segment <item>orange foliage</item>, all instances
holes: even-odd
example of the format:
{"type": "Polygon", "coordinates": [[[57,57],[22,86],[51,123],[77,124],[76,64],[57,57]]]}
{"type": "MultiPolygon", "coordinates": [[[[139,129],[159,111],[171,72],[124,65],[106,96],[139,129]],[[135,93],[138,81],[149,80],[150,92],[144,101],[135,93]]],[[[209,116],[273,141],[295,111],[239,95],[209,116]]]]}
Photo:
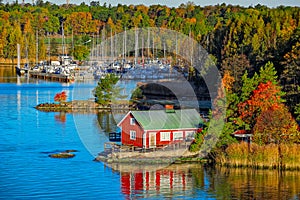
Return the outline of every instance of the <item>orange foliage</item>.
{"type": "Polygon", "coordinates": [[[57,93],[54,98],[54,101],[61,102],[59,103],[64,102],[65,102],[67,98],[66,92],[64,91],[60,93],[57,93]]]}
{"type": "MultiPolygon", "coordinates": [[[[67,18],[65,24],[66,24],[72,27],[72,31],[73,30],[75,34],[82,33],[90,33],[98,31],[96,29],[97,22],[96,21],[92,19],[92,16],[90,12],[72,12],[67,18]]],[[[67,28],[66,26],[65,28],[67,28]]]]}
{"type": "Polygon", "coordinates": [[[190,23],[195,24],[197,20],[196,21],[196,17],[195,19],[194,17],[190,19],[190,23]]]}
{"type": "Polygon", "coordinates": [[[139,11],[144,14],[147,15],[148,13],[149,8],[147,6],[143,5],[137,5],[136,8],[137,11],[139,11]]]}
{"type": "Polygon", "coordinates": [[[253,131],[254,133],[254,141],[259,142],[261,142],[265,144],[274,142],[278,143],[284,141],[286,142],[291,141],[297,141],[298,139],[298,135],[297,124],[295,120],[289,112],[287,108],[282,104],[277,108],[271,108],[262,112],[258,117],[253,131]]]}
{"type": "Polygon", "coordinates": [[[220,119],[225,112],[226,106],[225,104],[226,100],[226,96],[223,84],[220,84],[218,88],[218,94],[216,98],[214,99],[213,104],[214,109],[212,111],[213,118],[218,119],[220,119]]]}
{"type": "Polygon", "coordinates": [[[240,114],[241,114],[241,118],[244,119],[248,117],[253,117],[258,112],[263,112],[272,108],[273,109],[279,108],[281,103],[282,102],[279,94],[280,92],[280,88],[276,85],[269,81],[266,83],[260,83],[257,88],[258,89],[254,90],[252,95],[249,100],[243,102],[238,105],[240,114]]]}
{"type": "Polygon", "coordinates": [[[227,69],[224,73],[222,80],[222,83],[224,87],[226,90],[226,91],[230,91],[232,88],[233,84],[235,80],[234,81],[234,77],[231,76],[228,70],[227,69]]]}

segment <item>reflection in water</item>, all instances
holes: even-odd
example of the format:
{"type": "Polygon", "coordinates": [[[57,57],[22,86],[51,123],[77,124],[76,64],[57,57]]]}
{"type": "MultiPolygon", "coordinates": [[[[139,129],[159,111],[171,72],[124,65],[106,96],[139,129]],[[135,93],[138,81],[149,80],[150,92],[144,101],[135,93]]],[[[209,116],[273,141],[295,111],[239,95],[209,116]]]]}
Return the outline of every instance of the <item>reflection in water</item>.
{"type": "Polygon", "coordinates": [[[116,132],[118,128],[117,126],[117,122],[118,124],[122,118],[126,115],[127,111],[126,112],[122,112],[118,113],[114,112],[113,114],[110,112],[99,112],[97,115],[98,122],[102,130],[107,134],[111,132],[116,132]]]}
{"type": "Polygon", "coordinates": [[[206,170],[209,175],[210,189],[216,193],[218,199],[300,199],[300,171],[291,171],[281,172],[274,170],[256,170],[250,169],[230,168],[217,168],[215,169],[209,168],[206,170]]]}
{"type": "Polygon", "coordinates": [[[204,199],[210,198],[215,199],[300,199],[300,172],[296,171],[279,172],[274,170],[232,169],[220,167],[203,166],[200,164],[174,164],[166,167],[155,165],[114,164],[107,165],[120,174],[120,183],[121,191],[126,199],[147,198],[153,198],[157,199],[166,198],[182,198],[187,199],[191,198],[204,199]]]}
{"type": "Polygon", "coordinates": [[[17,76],[16,72],[15,67],[14,65],[0,65],[0,83],[16,83],[17,85],[21,85],[21,83],[28,83],[29,81],[28,76],[23,76],[21,77],[17,76]]]}
{"type": "Polygon", "coordinates": [[[56,121],[63,123],[67,122],[66,121],[66,113],[64,112],[59,112],[59,114],[57,114],[54,116],[56,121]]]}
{"type": "MultiPolygon", "coordinates": [[[[16,68],[12,65],[0,65],[0,82],[8,82],[6,81],[8,77],[15,77],[17,77],[15,69],[16,68]]],[[[16,78],[15,79],[15,80],[11,82],[16,82],[16,79],[16,78]]]]}
{"type": "Polygon", "coordinates": [[[157,198],[192,197],[197,197],[196,191],[194,190],[197,185],[200,187],[204,185],[204,171],[202,166],[198,164],[188,164],[172,165],[163,168],[157,165],[152,165],[144,166],[129,164],[114,164],[109,166],[120,173],[120,178],[121,192],[125,195],[126,199],[139,198],[157,198]]]}

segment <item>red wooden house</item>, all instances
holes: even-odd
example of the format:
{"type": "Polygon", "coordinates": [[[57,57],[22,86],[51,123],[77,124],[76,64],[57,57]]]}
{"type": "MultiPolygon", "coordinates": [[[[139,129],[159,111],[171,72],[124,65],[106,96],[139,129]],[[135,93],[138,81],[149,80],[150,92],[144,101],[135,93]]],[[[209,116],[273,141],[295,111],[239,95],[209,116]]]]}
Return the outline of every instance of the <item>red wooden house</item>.
{"type": "Polygon", "coordinates": [[[199,127],[199,125],[203,122],[198,112],[194,109],[188,109],[178,110],[168,109],[166,110],[160,110],[138,111],[129,111],[126,115],[118,124],[121,129],[121,141],[123,145],[129,145],[144,148],[144,149],[167,145],[174,142],[178,142],[186,140],[192,140],[196,131],[199,127]]]}

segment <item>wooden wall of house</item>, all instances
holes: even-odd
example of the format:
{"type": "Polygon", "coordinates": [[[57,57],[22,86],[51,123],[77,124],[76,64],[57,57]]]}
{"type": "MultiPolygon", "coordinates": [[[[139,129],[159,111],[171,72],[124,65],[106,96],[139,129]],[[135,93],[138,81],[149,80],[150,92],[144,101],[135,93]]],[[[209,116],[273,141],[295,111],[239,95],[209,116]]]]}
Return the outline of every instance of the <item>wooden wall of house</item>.
{"type": "Polygon", "coordinates": [[[177,141],[179,142],[186,138],[187,135],[186,135],[188,131],[197,131],[196,127],[195,129],[176,130],[172,130],[154,131],[147,131],[146,136],[146,148],[151,148],[150,141],[150,134],[152,133],[156,133],[156,137],[155,144],[156,142],[156,147],[168,145],[169,144],[177,141]],[[170,132],[170,140],[166,141],[161,141],[161,132],[170,132]],[[181,131],[183,132],[183,136],[182,140],[174,140],[174,132],[179,132],[181,131]]]}
{"type": "Polygon", "coordinates": [[[143,147],[143,136],[144,130],[140,127],[138,123],[136,121],[135,125],[131,125],[130,122],[130,118],[134,118],[133,117],[130,113],[123,121],[120,125],[122,128],[121,136],[121,140],[122,144],[127,145],[132,145],[138,147],[143,147]],[[131,140],[130,137],[130,133],[131,129],[132,131],[136,131],[136,138],[135,140],[131,140]]]}

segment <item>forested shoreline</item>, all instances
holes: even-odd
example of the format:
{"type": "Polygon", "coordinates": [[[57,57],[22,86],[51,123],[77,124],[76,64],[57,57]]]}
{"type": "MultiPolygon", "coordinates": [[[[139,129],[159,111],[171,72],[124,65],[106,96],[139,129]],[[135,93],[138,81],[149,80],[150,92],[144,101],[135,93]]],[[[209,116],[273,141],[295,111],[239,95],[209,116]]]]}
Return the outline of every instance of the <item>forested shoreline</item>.
{"type": "Polygon", "coordinates": [[[87,60],[93,39],[98,43],[114,34],[117,34],[133,28],[156,27],[178,31],[193,38],[210,53],[222,75],[227,98],[225,127],[221,136],[220,145],[227,145],[232,142],[231,133],[238,130],[245,130],[254,133],[254,142],[261,144],[276,143],[279,147],[283,142],[300,143],[300,137],[295,118],[299,117],[300,111],[300,90],[299,86],[300,80],[300,7],[281,6],[274,8],[258,5],[247,7],[234,6],[225,4],[202,7],[191,2],[176,7],[169,7],[162,5],[123,5],[111,6],[94,1],[89,5],[82,3],[78,5],[57,5],[47,2],[37,1],[35,5],[27,4],[0,4],[0,62],[13,62],[17,56],[17,44],[21,45],[22,58],[27,57],[30,62],[35,63],[38,55],[38,60],[46,60],[48,55],[59,55],[61,51],[59,46],[63,41],[67,47],[66,51],[74,56],[78,60],[87,60]],[[65,41],[60,40],[62,33],[65,37],[65,41]],[[47,41],[51,46],[47,45],[47,41]]]}

